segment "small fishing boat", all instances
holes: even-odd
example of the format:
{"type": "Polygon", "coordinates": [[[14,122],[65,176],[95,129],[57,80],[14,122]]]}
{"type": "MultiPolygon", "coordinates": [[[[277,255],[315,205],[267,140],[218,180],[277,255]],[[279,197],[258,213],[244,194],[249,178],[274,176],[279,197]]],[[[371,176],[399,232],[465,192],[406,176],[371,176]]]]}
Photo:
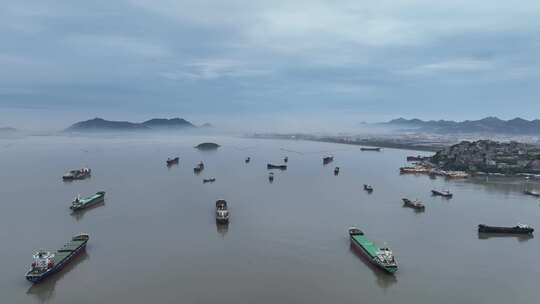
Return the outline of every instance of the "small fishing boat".
{"type": "Polygon", "coordinates": [[[33,254],[33,262],[30,269],[26,272],[26,279],[33,283],[38,283],[54,273],[59,271],[63,268],[79,254],[85,250],[89,238],[89,234],[78,234],[71,238],[69,242],[65,244],[62,248],[52,252],[40,249],[33,254]]]}
{"type": "Polygon", "coordinates": [[[288,158],[286,155],[283,160],[285,164],[286,163],[288,162],[288,158]]]}
{"type": "Polygon", "coordinates": [[[224,200],[220,200],[216,201],[216,221],[220,223],[227,223],[229,220],[229,211],[227,206],[227,202],[224,200]]]}
{"type": "Polygon", "coordinates": [[[287,165],[277,165],[269,163],[267,165],[267,169],[274,169],[285,170],[287,169],[287,165]]]}
{"type": "Polygon", "coordinates": [[[381,150],[381,148],[377,147],[361,147],[360,150],[363,151],[371,151],[380,152],[381,150]]]}
{"type": "Polygon", "coordinates": [[[524,193],[526,195],[537,197],[540,197],[540,192],[529,190],[525,190],[524,193]]]}
{"type": "Polygon", "coordinates": [[[431,171],[431,169],[426,167],[420,166],[416,166],[414,167],[401,167],[400,169],[400,173],[403,174],[409,174],[407,173],[414,174],[429,174],[431,171]]]}
{"type": "Polygon", "coordinates": [[[91,169],[87,168],[83,168],[81,169],[71,170],[62,176],[63,180],[79,180],[87,178],[91,176],[91,169]]]}
{"type": "Polygon", "coordinates": [[[338,175],[340,170],[340,168],[339,167],[335,167],[334,171],[334,175],[338,175]]]}
{"type": "Polygon", "coordinates": [[[514,234],[532,234],[534,230],[534,229],[531,225],[523,224],[517,224],[516,226],[512,227],[506,227],[490,226],[482,224],[478,225],[478,232],[481,233],[491,233],[514,234]]]}
{"type": "Polygon", "coordinates": [[[355,227],[348,228],[350,239],[354,249],[363,255],[372,263],[381,269],[385,271],[390,274],[395,273],[398,269],[398,265],[393,253],[389,248],[385,247],[379,248],[374,243],[367,239],[363,232],[359,229],[355,227]]]}
{"type": "Polygon", "coordinates": [[[70,208],[71,209],[75,211],[81,210],[103,202],[104,200],[105,195],[105,191],[100,191],[95,194],[91,196],[82,198],[81,199],[80,195],[78,196],[74,199],[70,208]]]}
{"type": "Polygon", "coordinates": [[[270,182],[273,182],[274,178],[274,173],[272,172],[270,172],[268,177],[270,182]]]}
{"type": "Polygon", "coordinates": [[[425,210],[425,205],[419,201],[418,200],[412,201],[406,198],[403,198],[402,200],[404,204],[402,205],[405,207],[413,208],[413,209],[421,211],[425,210]]]}
{"type": "Polygon", "coordinates": [[[174,157],[176,158],[169,158],[166,160],[166,164],[167,166],[171,166],[179,163],[179,157],[174,157]]]}
{"type": "Polygon", "coordinates": [[[204,168],[204,164],[202,161],[194,168],[194,172],[196,173],[200,173],[204,168]]]}
{"type": "Polygon", "coordinates": [[[452,198],[453,196],[453,194],[448,190],[438,191],[440,190],[432,190],[432,195],[437,196],[441,196],[447,198],[452,198]]]}
{"type": "Polygon", "coordinates": [[[371,185],[365,184],[363,186],[365,191],[370,192],[374,191],[373,190],[373,187],[371,185]]]}
{"type": "Polygon", "coordinates": [[[216,179],[212,177],[212,178],[203,179],[203,183],[211,183],[215,182],[216,179]]]}
{"type": "Polygon", "coordinates": [[[250,161],[250,157],[248,157],[245,159],[245,163],[249,163],[250,161]]]}
{"type": "Polygon", "coordinates": [[[334,157],[332,156],[327,156],[323,157],[323,164],[327,164],[333,161],[334,159],[334,157]]]}

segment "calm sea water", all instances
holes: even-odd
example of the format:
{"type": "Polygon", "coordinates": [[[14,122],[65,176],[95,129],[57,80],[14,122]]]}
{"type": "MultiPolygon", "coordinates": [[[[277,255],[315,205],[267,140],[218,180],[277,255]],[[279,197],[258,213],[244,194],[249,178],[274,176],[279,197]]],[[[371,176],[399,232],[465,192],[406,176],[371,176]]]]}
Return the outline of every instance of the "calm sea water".
{"type": "Polygon", "coordinates": [[[476,224],[513,225],[520,221],[540,227],[540,200],[521,195],[523,181],[496,179],[485,181],[450,181],[397,174],[406,156],[415,152],[387,149],[382,152],[361,152],[358,147],[314,142],[246,139],[229,137],[103,135],[99,137],[51,136],[0,139],[0,303],[232,303],[491,303],[535,303],[538,299],[538,287],[540,242],[535,238],[501,237],[478,238],[476,224]],[[62,271],[41,284],[33,286],[23,278],[33,251],[40,248],[56,249],[78,232],[88,232],[91,236],[86,252],[62,271]],[[355,224],[379,245],[386,244],[395,251],[400,267],[395,277],[387,275],[370,266],[350,249],[347,228],[355,224]],[[71,215],[68,207],[74,196],[91,194],[100,190],[107,191],[105,204],[77,215],[71,215]],[[221,198],[228,200],[232,219],[228,226],[217,226],[214,219],[214,203],[221,198]],[[65,183],[59,178],[66,170],[89,165],[93,171],[92,179],[65,183]],[[268,182],[267,162],[279,163],[285,154],[290,158],[288,171],[277,171],[273,184],[268,182]],[[427,205],[424,214],[402,207],[401,197],[422,199],[427,205]],[[223,146],[216,151],[201,152],[192,147],[203,141],[215,141],[223,146]],[[455,197],[450,200],[430,196],[432,188],[451,189],[455,197]],[[167,169],[164,160],[170,156],[180,156],[180,164],[167,169]],[[328,153],[335,155],[335,161],[326,167],[322,165],[321,157],[328,153]],[[193,167],[202,159],[207,167],[200,175],[193,174],[193,167]],[[362,190],[363,183],[373,184],[375,191],[370,195],[362,190]],[[203,184],[201,179],[214,176],[216,183],[203,184]],[[334,166],[342,167],[339,176],[333,176],[334,166]],[[246,156],[251,156],[251,164],[243,163],[246,156]]]}

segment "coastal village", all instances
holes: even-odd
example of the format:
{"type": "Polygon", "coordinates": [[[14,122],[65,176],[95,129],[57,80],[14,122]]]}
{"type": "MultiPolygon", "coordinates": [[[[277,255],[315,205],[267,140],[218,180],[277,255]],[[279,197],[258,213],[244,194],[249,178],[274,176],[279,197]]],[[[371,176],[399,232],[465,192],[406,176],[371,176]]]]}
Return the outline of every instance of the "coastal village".
{"type": "Polygon", "coordinates": [[[478,175],[492,174],[499,175],[530,175],[534,176],[540,174],[540,148],[529,144],[514,142],[499,142],[488,140],[481,140],[477,141],[463,141],[457,144],[441,150],[431,157],[411,157],[407,159],[410,161],[415,161],[416,166],[410,167],[404,167],[400,168],[400,172],[405,173],[421,173],[459,178],[467,177],[471,174],[478,175]]]}

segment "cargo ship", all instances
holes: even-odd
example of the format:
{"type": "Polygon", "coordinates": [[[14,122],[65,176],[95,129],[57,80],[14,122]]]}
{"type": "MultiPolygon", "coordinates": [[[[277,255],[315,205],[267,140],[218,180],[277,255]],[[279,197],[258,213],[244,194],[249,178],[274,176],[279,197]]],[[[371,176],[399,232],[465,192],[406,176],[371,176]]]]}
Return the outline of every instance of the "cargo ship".
{"type": "Polygon", "coordinates": [[[369,261],[378,267],[390,274],[395,273],[398,269],[397,262],[392,252],[389,248],[381,248],[377,247],[374,243],[367,239],[364,234],[361,230],[355,227],[348,228],[350,239],[354,249],[362,254],[369,259],[369,261]]]}
{"type": "Polygon", "coordinates": [[[438,191],[440,190],[432,190],[432,195],[436,196],[440,196],[444,197],[449,198],[453,197],[453,194],[448,190],[438,191]]]}
{"type": "Polygon", "coordinates": [[[85,250],[90,235],[82,233],[75,236],[59,250],[52,252],[41,250],[36,251],[33,256],[34,260],[31,267],[26,274],[26,279],[33,283],[38,283],[54,273],[59,271],[69,263],[72,259],[85,250]]]}
{"type": "Polygon", "coordinates": [[[406,198],[403,198],[402,200],[404,204],[402,206],[412,208],[419,211],[424,211],[425,209],[425,205],[419,201],[418,200],[412,201],[406,198]]]}
{"type": "Polygon", "coordinates": [[[78,180],[87,178],[91,176],[91,169],[87,168],[83,168],[81,169],[71,170],[63,175],[62,178],[64,180],[78,180]]]}
{"type": "Polygon", "coordinates": [[[74,210],[75,211],[81,210],[103,202],[104,200],[105,195],[105,191],[100,191],[95,194],[94,195],[82,198],[79,196],[77,196],[70,207],[70,209],[74,210]]]}
{"type": "Polygon", "coordinates": [[[274,169],[285,170],[287,169],[287,165],[277,165],[269,163],[267,165],[267,169],[274,169]]]}
{"type": "Polygon", "coordinates": [[[513,234],[531,234],[534,232],[534,228],[532,226],[524,224],[519,224],[513,227],[506,227],[490,226],[481,224],[479,225],[478,226],[478,232],[481,233],[492,233],[513,234]]]}
{"type": "Polygon", "coordinates": [[[166,164],[167,166],[171,166],[179,163],[179,157],[174,157],[176,158],[169,158],[166,160],[166,164]]]}
{"type": "Polygon", "coordinates": [[[216,201],[216,221],[219,223],[228,223],[229,221],[229,211],[227,206],[227,202],[224,200],[220,200],[216,201]]]}

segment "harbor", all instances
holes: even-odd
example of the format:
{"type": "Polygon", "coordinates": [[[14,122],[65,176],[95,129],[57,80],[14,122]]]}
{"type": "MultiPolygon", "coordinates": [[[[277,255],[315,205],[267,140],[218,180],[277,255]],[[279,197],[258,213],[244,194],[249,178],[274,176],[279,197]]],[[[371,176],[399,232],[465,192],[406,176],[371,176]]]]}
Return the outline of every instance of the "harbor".
{"type": "MultiPolygon", "coordinates": [[[[198,151],[192,147],[205,140],[198,137],[140,137],[123,139],[81,138],[53,138],[31,138],[3,151],[1,179],[5,183],[0,223],[14,232],[0,234],[0,240],[12,248],[0,253],[2,259],[9,260],[0,279],[0,291],[9,303],[70,303],[92,296],[92,301],[113,302],[123,299],[135,303],[145,303],[157,299],[177,299],[180,292],[184,301],[215,302],[225,294],[232,303],[257,298],[299,303],[335,301],[338,293],[342,303],[357,303],[359,291],[381,303],[411,299],[421,303],[430,303],[435,299],[421,291],[427,285],[436,297],[450,297],[453,290],[470,288],[468,292],[453,297],[453,301],[469,302],[486,294],[496,302],[510,300],[513,294],[491,289],[500,274],[525,277],[524,282],[509,286],[525,298],[536,289],[532,279],[540,270],[534,261],[540,246],[534,237],[509,236],[484,238],[477,233],[478,224],[512,227],[521,222],[540,227],[540,200],[523,194],[524,183],[507,183],[502,179],[433,179],[395,172],[410,152],[386,148],[379,153],[361,153],[357,147],[346,149],[338,145],[314,142],[291,142],[220,137],[211,139],[221,145],[218,151],[198,151]],[[77,233],[85,231],[92,235],[84,254],[74,259],[64,269],[33,288],[23,278],[32,261],[32,253],[38,249],[55,250],[77,233]],[[359,227],[378,248],[390,247],[399,263],[399,270],[391,277],[351,250],[347,228],[351,226],[359,227]],[[106,190],[106,205],[90,210],[80,219],[70,216],[68,207],[76,194],[86,197],[100,190],[106,190]],[[84,164],[92,169],[92,178],[72,183],[58,181],[58,173],[84,164]],[[30,150],[36,162],[47,159],[41,171],[15,170],[20,164],[13,161],[22,156],[29,157],[30,150]],[[229,225],[216,222],[215,202],[225,198],[232,213],[229,225]],[[288,153],[288,170],[271,170],[275,178],[274,183],[269,183],[268,163],[282,164],[284,148],[301,153],[288,153]],[[424,202],[427,212],[417,213],[401,205],[404,197],[424,202]],[[164,169],[164,160],[175,154],[181,155],[182,165],[170,170],[164,169]],[[431,189],[452,191],[453,200],[431,195],[431,189]],[[322,166],[322,156],[331,154],[336,158],[332,165],[322,166]],[[451,289],[438,279],[442,274],[457,284],[451,289]],[[199,177],[192,170],[201,160],[206,167],[199,177]],[[506,259],[516,249],[520,252],[520,261],[506,259]],[[217,178],[213,185],[203,184],[203,178],[217,178]],[[466,259],[458,252],[462,247],[468,248],[466,259]],[[421,248],[440,248],[435,255],[421,248]],[[45,206],[47,217],[35,211],[45,206]],[[332,175],[337,164],[341,169],[338,176],[332,175]],[[371,193],[364,189],[365,184],[376,189],[371,193]],[[48,233],[36,235],[45,226],[48,233]],[[273,291],[266,290],[268,285],[277,286],[273,291]],[[295,288],[283,287],[284,281],[295,288]],[[249,154],[250,165],[244,163],[249,154]],[[150,259],[153,263],[139,263],[150,259]],[[323,287],[314,291],[314,285],[323,287]]],[[[540,187],[531,179],[527,189],[537,192],[540,187]]]]}

